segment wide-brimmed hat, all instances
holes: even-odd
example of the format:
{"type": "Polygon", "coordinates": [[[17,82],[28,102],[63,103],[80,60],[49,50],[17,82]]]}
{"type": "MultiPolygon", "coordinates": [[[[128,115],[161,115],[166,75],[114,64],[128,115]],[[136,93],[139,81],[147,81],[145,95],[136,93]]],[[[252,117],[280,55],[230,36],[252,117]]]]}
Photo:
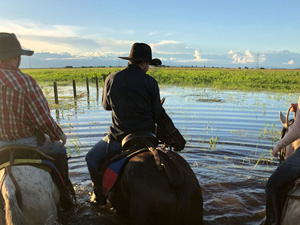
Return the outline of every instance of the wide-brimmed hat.
{"type": "Polygon", "coordinates": [[[141,61],[150,62],[150,65],[158,66],[162,64],[160,59],[157,58],[153,59],[152,58],[152,54],[151,47],[148,45],[144,43],[134,43],[132,46],[130,53],[131,54],[127,57],[119,57],[119,58],[132,61],[141,61]]]}
{"type": "Polygon", "coordinates": [[[34,52],[29,50],[23,50],[15,34],[11,33],[8,33],[0,32],[0,60],[3,59],[7,59],[23,55],[31,56],[34,52]]]}

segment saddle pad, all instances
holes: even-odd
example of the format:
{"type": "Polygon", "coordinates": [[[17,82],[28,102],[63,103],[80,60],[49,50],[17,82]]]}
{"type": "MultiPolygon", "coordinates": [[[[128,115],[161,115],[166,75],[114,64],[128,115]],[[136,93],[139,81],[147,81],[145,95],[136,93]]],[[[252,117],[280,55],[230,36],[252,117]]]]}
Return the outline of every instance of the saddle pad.
{"type": "Polygon", "coordinates": [[[107,197],[109,196],[109,192],[113,187],[123,167],[130,158],[135,155],[141,152],[149,150],[146,148],[142,148],[142,149],[131,152],[127,155],[123,155],[124,153],[121,153],[123,156],[122,158],[117,157],[120,159],[115,161],[110,161],[110,162],[103,175],[102,182],[102,188],[103,194],[107,197]]]}
{"type": "Polygon", "coordinates": [[[102,180],[102,187],[104,195],[107,197],[109,192],[112,188],[118,177],[118,175],[123,165],[127,160],[128,159],[127,156],[118,161],[112,162],[109,165],[105,171],[102,180]]]}
{"type": "MultiPolygon", "coordinates": [[[[14,159],[12,166],[25,165],[29,165],[37,167],[46,171],[49,172],[52,177],[54,181],[59,187],[64,186],[62,187],[66,187],[66,184],[65,184],[60,172],[52,161],[41,159],[14,159]]],[[[0,170],[4,168],[6,167],[4,166],[10,165],[10,162],[7,162],[0,165],[0,170]]]]}

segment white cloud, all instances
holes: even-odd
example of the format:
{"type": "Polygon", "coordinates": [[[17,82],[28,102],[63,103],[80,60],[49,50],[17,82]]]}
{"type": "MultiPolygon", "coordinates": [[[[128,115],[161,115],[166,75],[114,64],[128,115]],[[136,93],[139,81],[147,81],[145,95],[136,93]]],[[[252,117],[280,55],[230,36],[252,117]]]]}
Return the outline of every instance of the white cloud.
{"type": "Polygon", "coordinates": [[[262,63],[266,61],[266,59],[265,54],[258,54],[258,56],[256,56],[260,59],[258,60],[260,64],[261,63],[262,63]]]}
{"type": "MultiPolygon", "coordinates": [[[[183,63],[195,63],[210,62],[214,61],[214,60],[203,58],[202,57],[200,54],[199,50],[194,50],[194,55],[192,55],[196,58],[190,59],[177,59],[176,62],[183,63]]],[[[190,53],[189,56],[191,55],[190,53]]]]}
{"type": "Polygon", "coordinates": [[[79,27],[73,26],[59,25],[48,25],[42,24],[28,20],[24,21],[2,20],[0,22],[0,30],[7,32],[15,33],[18,37],[23,35],[28,36],[28,35],[33,36],[41,36],[62,37],[68,37],[77,36],[77,35],[81,28],[79,27]]]}
{"type": "Polygon", "coordinates": [[[155,32],[151,32],[147,35],[151,36],[157,34],[157,31],[153,31],[155,32]]]}
{"type": "Polygon", "coordinates": [[[195,54],[194,55],[195,59],[191,61],[198,62],[206,62],[210,60],[206,59],[202,59],[200,54],[199,50],[195,50],[195,54]]]}
{"type": "MultiPolygon", "coordinates": [[[[97,27],[95,29],[77,26],[69,26],[61,24],[54,24],[50,25],[30,20],[17,21],[9,20],[0,20],[0,31],[15,33],[18,37],[23,48],[34,50],[36,54],[31,58],[33,64],[36,59],[40,64],[44,61],[52,62],[52,64],[42,64],[42,66],[60,66],[75,61],[79,66],[81,62],[84,65],[100,65],[98,64],[109,65],[118,64],[118,56],[128,56],[133,42],[131,36],[127,39],[128,35],[137,34],[136,30],[126,30],[118,31],[118,36],[113,36],[117,33],[113,28],[97,27]],[[60,60],[68,61],[61,64],[60,60]],[[119,38],[121,35],[124,39],[119,38]]],[[[165,34],[155,30],[144,35],[147,39],[151,37],[149,45],[151,46],[153,57],[162,59],[166,64],[175,65],[201,65],[205,62],[206,66],[217,66],[236,67],[236,64],[247,64],[255,66],[256,63],[263,63],[262,67],[277,68],[281,66],[288,68],[299,68],[300,54],[286,50],[279,51],[275,52],[270,50],[266,51],[261,50],[262,54],[256,53],[250,50],[240,51],[230,50],[226,52],[218,54],[212,54],[208,49],[206,53],[200,53],[199,49],[194,42],[194,46],[190,46],[183,41],[179,41],[178,37],[171,34],[167,39],[165,34]],[[163,36],[168,40],[161,40],[163,36]]],[[[39,65],[34,66],[39,67],[39,65]]]]}
{"type": "Polygon", "coordinates": [[[255,63],[260,62],[258,63],[262,63],[266,61],[266,59],[265,54],[257,53],[251,53],[251,51],[250,50],[246,50],[244,53],[240,52],[234,52],[233,50],[229,50],[228,53],[229,55],[233,55],[230,57],[233,59],[232,63],[237,64],[255,63]]]}
{"type": "Polygon", "coordinates": [[[227,53],[231,55],[232,55],[232,59],[233,59],[232,63],[236,64],[240,64],[251,63],[255,62],[255,57],[251,54],[250,50],[246,50],[245,53],[241,53],[237,52],[236,54],[233,50],[231,50],[227,53]]]}
{"type": "Polygon", "coordinates": [[[288,65],[292,65],[296,62],[293,60],[288,61],[287,63],[283,63],[283,64],[288,65]]]}
{"type": "Polygon", "coordinates": [[[150,47],[152,48],[152,52],[156,53],[157,54],[166,54],[171,55],[186,54],[190,54],[186,52],[187,46],[183,43],[178,41],[170,40],[164,40],[156,43],[149,43],[150,47]]]}
{"type": "Polygon", "coordinates": [[[229,50],[228,54],[233,55],[234,53],[234,51],[233,50],[229,50]]]}
{"type": "Polygon", "coordinates": [[[54,52],[58,53],[63,52],[68,52],[73,54],[77,54],[82,52],[82,48],[90,48],[91,46],[95,46],[95,43],[79,36],[80,32],[85,29],[76,26],[56,25],[48,25],[42,24],[28,20],[24,21],[0,20],[0,30],[11,33],[15,33],[19,40],[22,46],[27,49],[31,49],[37,52],[54,52]],[[80,46],[79,42],[85,44],[80,46]],[[73,44],[76,43],[76,45],[73,44]]]}
{"type": "Polygon", "coordinates": [[[127,33],[129,35],[134,35],[136,33],[135,30],[128,30],[124,32],[127,33]]]}

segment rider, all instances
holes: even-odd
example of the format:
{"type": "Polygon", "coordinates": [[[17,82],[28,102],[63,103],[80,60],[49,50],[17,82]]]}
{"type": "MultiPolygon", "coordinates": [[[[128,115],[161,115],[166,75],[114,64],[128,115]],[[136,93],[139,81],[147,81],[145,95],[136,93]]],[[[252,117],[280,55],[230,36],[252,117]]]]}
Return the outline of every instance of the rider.
{"type": "Polygon", "coordinates": [[[158,59],[152,59],[152,54],[150,46],[144,43],[133,43],[129,57],[120,57],[118,58],[129,60],[128,66],[121,71],[111,74],[106,78],[103,90],[102,105],[104,109],[112,111],[112,125],[110,126],[108,135],[102,138],[86,155],[86,160],[93,185],[94,193],[90,201],[95,203],[101,207],[105,207],[106,203],[106,199],[102,192],[102,176],[101,167],[105,161],[108,142],[109,142],[108,156],[114,154],[121,150],[121,142],[124,137],[129,134],[138,131],[146,131],[153,132],[155,126],[155,122],[161,117],[163,110],[160,100],[159,88],[156,80],[152,77],[146,74],[150,65],[160,66],[162,62],[158,59]]]}
{"type": "MultiPolygon", "coordinates": [[[[295,152],[279,165],[277,169],[273,173],[268,180],[266,187],[266,218],[265,225],[279,225],[281,220],[281,214],[285,200],[287,192],[287,186],[292,183],[297,179],[300,178],[300,147],[295,152]]],[[[300,108],[299,110],[300,102],[300,96],[297,104],[291,104],[292,108],[291,111],[295,112],[296,116],[294,124],[289,129],[289,130],[273,149],[272,153],[274,157],[277,157],[280,150],[285,147],[292,143],[300,137],[300,108]]]]}
{"type": "MultiPolygon", "coordinates": [[[[51,156],[55,159],[55,164],[61,174],[65,184],[70,192],[74,195],[74,190],[68,176],[68,165],[65,145],[67,137],[51,116],[48,103],[41,89],[34,79],[28,75],[21,72],[19,68],[21,60],[21,55],[31,56],[34,51],[27,50],[23,50],[15,34],[11,33],[5,33],[1,32],[0,35],[0,111],[0,148],[5,146],[18,144],[25,145],[34,146],[44,153],[51,156]]],[[[66,208],[71,204],[68,193],[62,193],[62,207],[66,208]]]]}

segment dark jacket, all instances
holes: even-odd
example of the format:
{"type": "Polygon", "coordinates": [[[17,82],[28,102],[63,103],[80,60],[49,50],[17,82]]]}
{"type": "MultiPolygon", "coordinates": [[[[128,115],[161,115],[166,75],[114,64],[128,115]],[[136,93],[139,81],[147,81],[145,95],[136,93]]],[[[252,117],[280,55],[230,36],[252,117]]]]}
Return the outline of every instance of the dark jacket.
{"type": "Polygon", "coordinates": [[[110,75],[106,78],[103,90],[102,105],[105,110],[112,110],[112,124],[110,127],[109,132],[116,140],[121,142],[122,140],[127,134],[138,131],[153,131],[155,123],[158,120],[162,113],[162,106],[160,100],[159,88],[156,80],[152,77],[148,75],[137,65],[129,65],[128,67],[121,71],[110,75]]]}

